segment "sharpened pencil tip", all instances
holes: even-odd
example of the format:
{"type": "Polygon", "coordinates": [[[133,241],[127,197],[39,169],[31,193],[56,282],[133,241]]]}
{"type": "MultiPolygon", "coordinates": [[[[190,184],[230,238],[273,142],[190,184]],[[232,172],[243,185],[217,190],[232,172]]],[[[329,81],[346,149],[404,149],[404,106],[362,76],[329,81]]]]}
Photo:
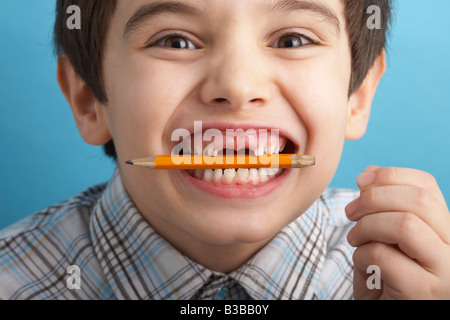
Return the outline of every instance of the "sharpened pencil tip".
{"type": "Polygon", "coordinates": [[[130,165],[134,165],[133,161],[126,161],[125,163],[130,165]]]}

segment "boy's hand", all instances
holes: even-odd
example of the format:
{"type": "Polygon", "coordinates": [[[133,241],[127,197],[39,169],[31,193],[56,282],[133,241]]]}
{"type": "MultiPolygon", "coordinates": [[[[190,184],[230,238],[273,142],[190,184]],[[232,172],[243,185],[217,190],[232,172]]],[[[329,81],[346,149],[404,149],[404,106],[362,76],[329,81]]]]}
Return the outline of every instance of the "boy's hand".
{"type": "Polygon", "coordinates": [[[348,240],[351,245],[357,247],[354,254],[354,299],[450,299],[450,214],[444,198],[435,180],[431,175],[417,170],[400,168],[381,168],[373,166],[368,168],[356,179],[361,192],[360,197],[346,206],[346,214],[350,220],[358,222],[348,235],[348,240]],[[367,270],[372,264],[379,267],[381,279],[381,289],[369,289],[366,282],[372,273],[367,270]]]}

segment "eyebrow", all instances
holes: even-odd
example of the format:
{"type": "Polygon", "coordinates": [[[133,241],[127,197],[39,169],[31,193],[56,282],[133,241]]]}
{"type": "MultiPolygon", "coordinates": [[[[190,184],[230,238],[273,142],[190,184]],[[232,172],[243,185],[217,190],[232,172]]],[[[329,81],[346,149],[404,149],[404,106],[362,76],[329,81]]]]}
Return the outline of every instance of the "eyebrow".
{"type": "Polygon", "coordinates": [[[268,11],[294,11],[298,10],[303,11],[308,11],[319,16],[323,18],[325,22],[329,23],[333,28],[338,35],[341,31],[341,24],[339,19],[335,12],[324,4],[322,4],[315,2],[303,0],[282,0],[274,3],[269,0],[268,11]]]}
{"type": "Polygon", "coordinates": [[[181,14],[193,16],[201,16],[205,13],[200,9],[191,5],[186,3],[170,1],[171,2],[162,1],[160,2],[146,4],[142,6],[134,13],[125,26],[124,33],[124,37],[127,37],[131,33],[136,30],[142,25],[150,18],[159,14],[168,13],[181,14]]]}
{"type": "MultiPolygon", "coordinates": [[[[127,37],[145,23],[150,18],[163,13],[170,13],[194,16],[205,16],[205,12],[199,8],[186,3],[173,1],[160,1],[160,2],[145,4],[135,11],[135,12],[125,25],[124,33],[124,37],[127,37]]],[[[318,3],[305,0],[283,0],[279,1],[269,1],[266,11],[268,12],[281,11],[294,11],[298,10],[305,11],[309,11],[319,16],[320,16],[334,28],[338,35],[340,32],[340,22],[338,17],[331,9],[324,5],[318,3]]]]}

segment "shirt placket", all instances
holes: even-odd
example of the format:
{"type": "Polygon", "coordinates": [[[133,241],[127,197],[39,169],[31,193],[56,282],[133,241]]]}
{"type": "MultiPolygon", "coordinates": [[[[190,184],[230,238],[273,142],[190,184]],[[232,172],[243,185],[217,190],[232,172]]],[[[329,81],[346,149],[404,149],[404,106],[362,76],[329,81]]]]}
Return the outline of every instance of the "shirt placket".
{"type": "Polygon", "coordinates": [[[229,275],[223,276],[211,275],[209,279],[203,288],[202,288],[198,298],[201,300],[225,300],[230,299],[230,289],[233,284],[233,280],[229,275]]]}

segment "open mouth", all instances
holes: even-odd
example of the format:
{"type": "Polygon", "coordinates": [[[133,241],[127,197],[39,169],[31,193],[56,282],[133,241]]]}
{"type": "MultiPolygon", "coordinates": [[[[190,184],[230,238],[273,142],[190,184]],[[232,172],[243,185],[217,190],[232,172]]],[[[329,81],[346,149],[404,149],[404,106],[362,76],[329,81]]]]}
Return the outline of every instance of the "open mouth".
{"type": "MultiPolygon", "coordinates": [[[[211,142],[193,143],[188,147],[183,149],[180,153],[180,155],[196,154],[197,155],[201,154],[209,156],[223,156],[244,155],[257,156],[295,153],[298,149],[295,143],[286,137],[280,135],[252,133],[254,134],[231,135],[224,134],[223,139],[216,139],[211,142]]],[[[197,180],[220,187],[260,187],[281,176],[287,169],[273,168],[247,169],[240,168],[238,169],[208,169],[184,170],[188,175],[197,180]]]]}

